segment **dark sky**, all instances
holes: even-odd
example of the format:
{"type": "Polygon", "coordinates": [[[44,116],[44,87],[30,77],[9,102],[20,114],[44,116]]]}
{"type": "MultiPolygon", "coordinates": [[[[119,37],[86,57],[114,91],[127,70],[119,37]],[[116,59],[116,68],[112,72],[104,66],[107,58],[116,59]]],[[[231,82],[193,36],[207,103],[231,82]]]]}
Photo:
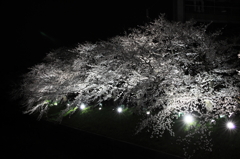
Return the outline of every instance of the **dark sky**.
{"type": "Polygon", "coordinates": [[[3,37],[6,44],[4,44],[7,49],[6,56],[7,60],[15,61],[13,65],[3,68],[13,71],[23,68],[29,67],[37,63],[51,50],[64,46],[73,46],[78,43],[82,43],[86,41],[96,42],[98,40],[104,40],[117,35],[121,35],[126,29],[142,25],[149,20],[146,17],[146,11],[148,8],[150,18],[153,19],[157,18],[160,13],[166,13],[168,18],[171,18],[171,5],[172,7],[171,1],[159,3],[138,2],[137,4],[131,3],[117,2],[107,3],[91,1],[85,2],[77,0],[60,0],[50,1],[52,0],[38,2],[33,0],[31,1],[13,1],[1,2],[1,15],[3,22],[3,37]]]}

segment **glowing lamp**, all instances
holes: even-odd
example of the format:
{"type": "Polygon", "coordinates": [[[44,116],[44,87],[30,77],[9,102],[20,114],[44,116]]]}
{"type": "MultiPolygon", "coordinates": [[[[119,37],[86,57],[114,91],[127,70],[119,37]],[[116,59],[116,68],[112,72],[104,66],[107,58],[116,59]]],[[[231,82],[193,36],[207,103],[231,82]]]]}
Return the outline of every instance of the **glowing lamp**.
{"type": "Polygon", "coordinates": [[[86,106],[84,106],[86,105],[82,103],[80,106],[80,109],[85,109],[86,106]]]}
{"type": "Polygon", "coordinates": [[[120,113],[122,112],[122,108],[120,107],[119,106],[117,110],[119,114],[120,113]]]}
{"type": "Polygon", "coordinates": [[[147,111],[146,114],[149,115],[150,113],[150,111],[147,111]]]}
{"type": "Polygon", "coordinates": [[[227,122],[226,126],[227,126],[228,129],[234,129],[235,127],[234,123],[232,122],[227,122]]]}
{"type": "Polygon", "coordinates": [[[187,116],[184,116],[184,121],[186,124],[190,124],[193,123],[194,119],[193,116],[189,115],[185,115],[187,116]]]}

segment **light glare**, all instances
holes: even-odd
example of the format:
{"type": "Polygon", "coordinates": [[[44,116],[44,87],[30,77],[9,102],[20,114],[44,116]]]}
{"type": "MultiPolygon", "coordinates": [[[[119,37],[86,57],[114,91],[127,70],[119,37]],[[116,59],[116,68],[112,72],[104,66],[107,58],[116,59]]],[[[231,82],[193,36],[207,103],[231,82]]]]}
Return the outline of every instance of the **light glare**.
{"type": "Polygon", "coordinates": [[[85,109],[86,106],[84,106],[86,105],[82,103],[80,106],[80,109],[85,109]]]}
{"type": "Polygon", "coordinates": [[[234,123],[232,122],[228,122],[227,124],[227,128],[230,129],[234,129],[235,127],[234,123]]]}
{"type": "Polygon", "coordinates": [[[187,115],[184,117],[184,121],[186,124],[190,124],[193,123],[194,119],[193,116],[189,115],[187,115]]]}
{"type": "Polygon", "coordinates": [[[120,107],[116,110],[120,113],[122,112],[122,108],[120,107]]]}

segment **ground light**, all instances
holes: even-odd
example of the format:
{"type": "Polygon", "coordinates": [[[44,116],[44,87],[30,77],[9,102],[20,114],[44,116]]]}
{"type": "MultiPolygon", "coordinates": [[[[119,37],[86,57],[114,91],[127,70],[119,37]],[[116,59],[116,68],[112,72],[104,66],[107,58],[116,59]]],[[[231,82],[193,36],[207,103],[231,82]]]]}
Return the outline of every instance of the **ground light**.
{"type": "Polygon", "coordinates": [[[81,110],[85,109],[86,105],[82,103],[80,106],[80,109],[83,109],[81,110]]]}
{"type": "Polygon", "coordinates": [[[226,123],[227,128],[230,129],[235,129],[235,124],[232,122],[230,121],[226,123]]]}
{"type": "Polygon", "coordinates": [[[192,115],[187,114],[187,115],[184,116],[184,122],[187,124],[192,124],[194,121],[194,119],[192,115]]]}
{"type": "Polygon", "coordinates": [[[149,115],[150,115],[150,111],[147,111],[146,114],[149,115]]]}
{"type": "Polygon", "coordinates": [[[102,103],[99,103],[99,110],[102,110],[102,103]]]}
{"type": "Polygon", "coordinates": [[[121,113],[123,111],[122,107],[118,107],[117,110],[118,113],[121,113]]]}

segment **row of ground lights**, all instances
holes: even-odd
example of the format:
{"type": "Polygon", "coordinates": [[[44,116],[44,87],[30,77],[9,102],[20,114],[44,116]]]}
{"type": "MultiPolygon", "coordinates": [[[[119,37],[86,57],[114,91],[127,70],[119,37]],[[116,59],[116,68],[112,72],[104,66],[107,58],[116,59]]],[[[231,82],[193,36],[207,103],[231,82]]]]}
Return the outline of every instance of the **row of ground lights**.
{"type": "MultiPolygon", "coordinates": [[[[189,114],[185,114],[187,115],[184,115],[184,123],[185,123],[189,125],[189,124],[193,124],[193,123],[195,120],[193,116],[189,114]]],[[[236,128],[235,124],[231,121],[229,121],[226,123],[226,127],[231,130],[231,129],[235,129],[236,128]]],[[[123,107],[121,106],[117,108],[117,112],[120,113],[124,112],[123,111],[123,107]]],[[[80,106],[81,111],[82,110],[86,108],[86,105],[82,103],[80,106]]],[[[102,108],[102,104],[99,104],[100,108],[99,106],[99,110],[103,109],[102,108]]],[[[146,111],[146,114],[149,115],[150,113],[150,111],[146,111]]]]}
{"type": "MultiPolygon", "coordinates": [[[[194,120],[195,120],[193,116],[189,114],[188,114],[184,116],[184,122],[187,124],[193,124],[194,120]]],[[[236,128],[235,124],[231,121],[227,121],[229,122],[226,122],[226,127],[231,130],[231,129],[235,129],[236,128]]]]}

